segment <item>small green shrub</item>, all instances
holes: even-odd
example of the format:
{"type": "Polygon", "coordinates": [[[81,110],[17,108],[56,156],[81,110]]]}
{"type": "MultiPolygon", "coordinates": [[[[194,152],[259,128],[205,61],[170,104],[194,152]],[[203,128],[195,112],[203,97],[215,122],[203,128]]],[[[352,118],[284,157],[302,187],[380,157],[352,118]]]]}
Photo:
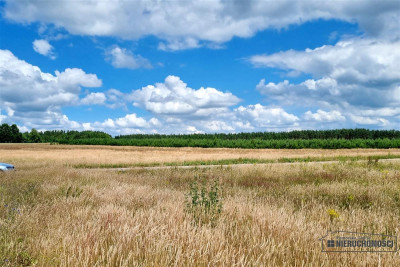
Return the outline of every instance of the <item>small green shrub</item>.
{"type": "Polygon", "coordinates": [[[186,197],[186,205],[185,212],[190,215],[191,215],[196,225],[210,224],[214,227],[222,212],[222,206],[221,195],[218,181],[214,180],[210,185],[204,177],[199,184],[200,179],[196,177],[195,181],[190,184],[190,190],[186,197]]]}

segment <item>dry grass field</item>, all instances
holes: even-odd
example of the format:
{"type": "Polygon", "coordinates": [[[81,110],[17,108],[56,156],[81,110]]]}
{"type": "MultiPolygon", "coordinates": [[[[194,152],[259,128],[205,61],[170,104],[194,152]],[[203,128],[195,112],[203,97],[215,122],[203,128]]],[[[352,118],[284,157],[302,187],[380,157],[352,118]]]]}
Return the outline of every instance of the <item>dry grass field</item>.
{"type": "Polygon", "coordinates": [[[0,159],[16,162],[25,161],[33,162],[37,163],[41,162],[61,164],[101,164],[112,163],[116,164],[127,163],[153,163],[176,162],[195,160],[208,160],[231,159],[244,158],[267,159],[313,157],[352,156],[361,156],[384,155],[390,154],[400,156],[400,149],[342,149],[338,150],[316,149],[240,149],[218,148],[164,148],[142,147],[96,146],[62,145],[36,144],[0,144],[0,159]]]}
{"type": "Polygon", "coordinates": [[[14,164],[18,171],[0,173],[0,265],[9,266],[254,266],[400,266],[400,253],[322,253],[320,239],[329,230],[341,230],[399,236],[400,227],[400,161],[341,161],[336,163],[266,164],[239,168],[225,167],[179,169],[175,168],[150,170],[138,169],[126,171],[73,168],[74,164],[87,163],[142,163],[237,158],[241,157],[270,159],[288,157],[378,155],[400,155],[400,150],[270,150],[108,147],[7,144],[0,144],[0,160],[14,164]],[[195,220],[194,212],[188,212],[189,195],[193,190],[193,181],[203,179],[208,183],[217,182],[218,192],[217,198],[223,206],[210,220],[195,220]]]}

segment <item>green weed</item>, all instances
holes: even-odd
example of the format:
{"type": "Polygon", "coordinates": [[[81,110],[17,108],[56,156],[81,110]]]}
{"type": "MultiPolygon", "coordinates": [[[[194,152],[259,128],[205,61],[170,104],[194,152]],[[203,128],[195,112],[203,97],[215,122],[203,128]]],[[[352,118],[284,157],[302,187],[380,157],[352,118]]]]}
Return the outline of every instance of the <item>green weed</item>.
{"type": "Polygon", "coordinates": [[[208,184],[205,178],[201,179],[199,184],[199,177],[196,177],[195,181],[190,184],[190,190],[187,195],[185,212],[190,215],[191,215],[196,225],[210,224],[211,226],[215,226],[216,223],[222,212],[222,207],[221,194],[218,181],[214,180],[212,184],[208,184]]]}

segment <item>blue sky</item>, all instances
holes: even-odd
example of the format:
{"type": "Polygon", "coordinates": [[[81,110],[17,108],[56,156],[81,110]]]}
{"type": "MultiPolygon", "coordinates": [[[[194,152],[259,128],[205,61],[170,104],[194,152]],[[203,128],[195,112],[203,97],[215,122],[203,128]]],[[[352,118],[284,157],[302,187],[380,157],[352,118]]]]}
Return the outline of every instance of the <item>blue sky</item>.
{"type": "Polygon", "coordinates": [[[41,130],[61,129],[72,130],[100,130],[114,135],[136,133],[175,133],[273,131],[344,128],[400,129],[400,1],[182,1],[38,1],[1,1],[0,40],[0,123],[16,123],[23,132],[35,128],[41,130]]]}

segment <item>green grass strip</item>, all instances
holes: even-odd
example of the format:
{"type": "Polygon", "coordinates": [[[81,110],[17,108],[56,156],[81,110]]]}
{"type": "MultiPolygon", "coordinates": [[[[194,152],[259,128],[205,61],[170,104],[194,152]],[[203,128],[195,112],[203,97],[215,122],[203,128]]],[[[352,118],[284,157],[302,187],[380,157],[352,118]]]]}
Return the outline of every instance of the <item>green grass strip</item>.
{"type": "Polygon", "coordinates": [[[80,164],[72,165],[73,168],[81,169],[108,168],[127,168],[140,167],[177,166],[192,166],[211,165],[209,166],[218,165],[226,165],[249,164],[266,164],[279,163],[314,162],[337,161],[341,162],[352,161],[366,160],[371,161],[376,161],[382,159],[391,159],[400,158],[400,155],[395,155],[389,154],[387,155],[357,156],[344,156],[322,157],[310,157],[288,158],[280,158],[275,160],[271,159],[240,158],[234,159],[208,160],[199,160],[178,162],[156,163],[131,163],[109,164],[80,164]]]}

